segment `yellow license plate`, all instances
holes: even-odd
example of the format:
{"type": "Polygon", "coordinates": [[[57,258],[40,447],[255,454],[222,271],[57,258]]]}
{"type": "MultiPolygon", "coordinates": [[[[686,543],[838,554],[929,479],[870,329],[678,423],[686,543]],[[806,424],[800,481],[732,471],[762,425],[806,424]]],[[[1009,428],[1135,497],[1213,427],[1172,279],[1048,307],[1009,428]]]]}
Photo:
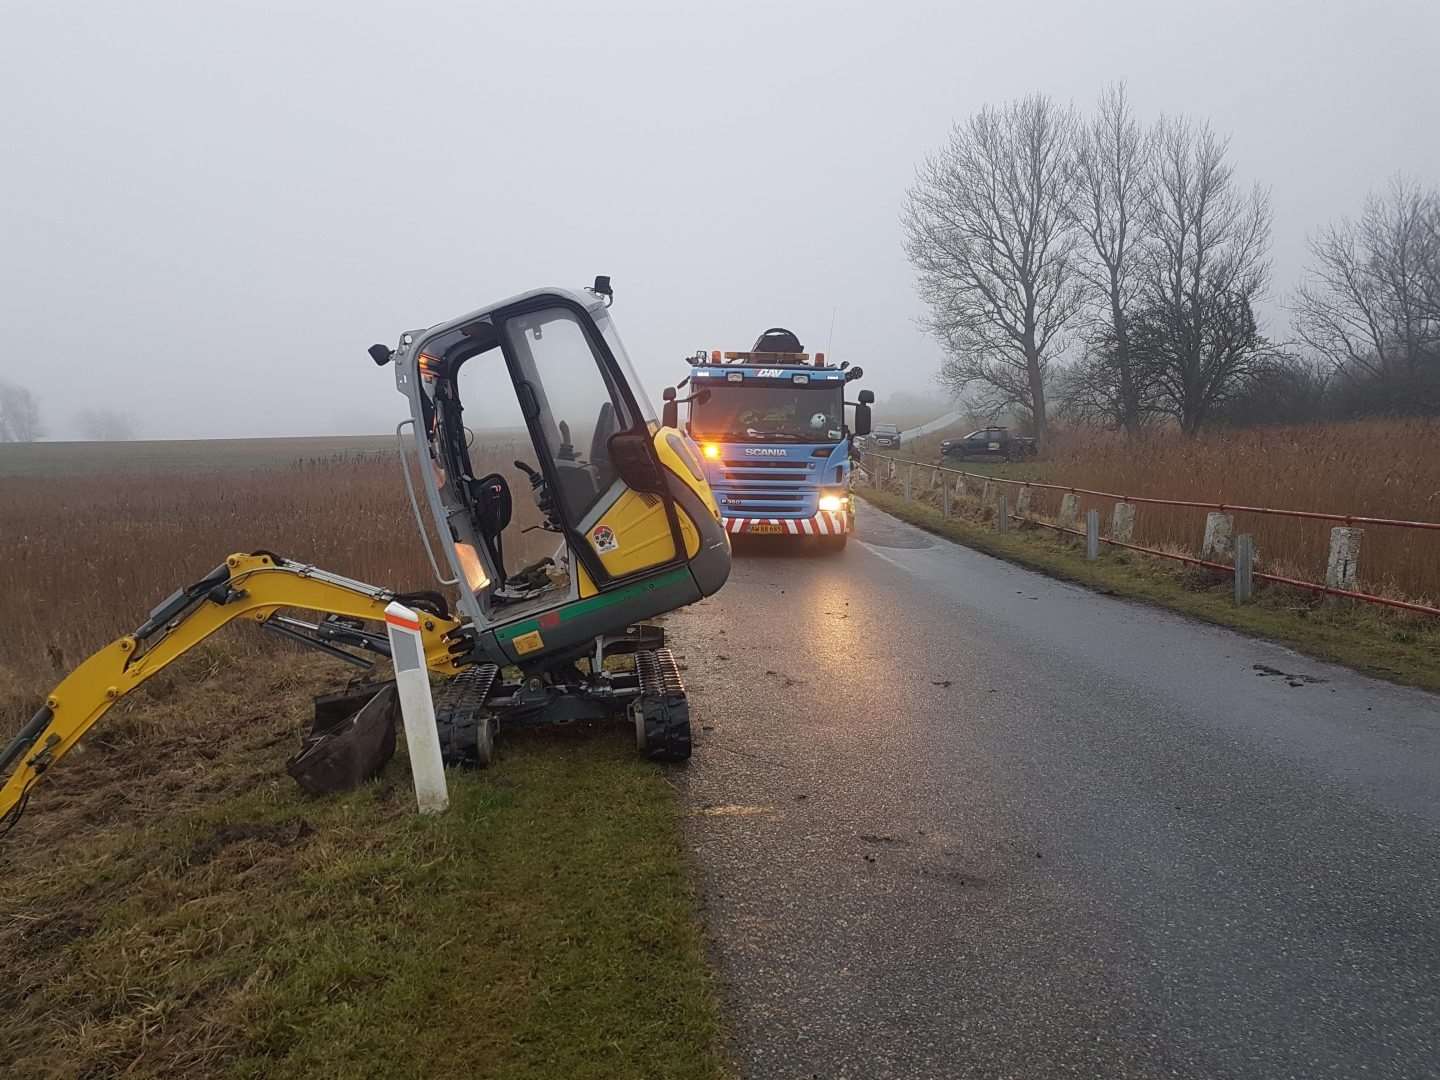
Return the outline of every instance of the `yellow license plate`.
{"type": "Polygon", "coordinates": [[[748,531],[753,534],[779,534],[784,531],[780,525],[767,523],[763,524],[754,524],[750,526],[748,531]]]}

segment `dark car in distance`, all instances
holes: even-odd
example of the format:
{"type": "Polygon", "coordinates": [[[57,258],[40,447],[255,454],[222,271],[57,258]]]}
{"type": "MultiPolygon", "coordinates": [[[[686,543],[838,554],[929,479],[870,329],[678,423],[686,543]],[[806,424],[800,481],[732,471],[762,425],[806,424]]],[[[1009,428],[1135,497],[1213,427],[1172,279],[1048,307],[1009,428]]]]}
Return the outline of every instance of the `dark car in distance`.
{"type": "Polygon", "coordinates": [[[901,444],[901,434],[897,426],[892,424],[875,424],[868,440],[870,446],[877,448],[898,448],[901,444]]]}
{"type": "Polygon", "coordinates": [[[944,459],[961,460],[972,457],[979,457],[1012,461],[1033,456],[1036,452],[1036,442],[1033,438],[1014,435],[1004,426],[993,426],[974,431],[962,437],[943,441],[941,445],[941,454],[944,459]]]}

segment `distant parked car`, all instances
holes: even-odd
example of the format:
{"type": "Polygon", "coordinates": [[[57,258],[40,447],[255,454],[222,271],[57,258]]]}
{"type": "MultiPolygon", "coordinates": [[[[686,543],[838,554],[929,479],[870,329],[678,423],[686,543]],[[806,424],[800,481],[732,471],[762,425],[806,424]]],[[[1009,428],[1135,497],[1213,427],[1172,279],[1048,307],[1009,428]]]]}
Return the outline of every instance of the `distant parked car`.
{"type": "Polygon", "coordinates": [[[892,424],[877,424],[873,426],[869,441],[870,446],[882,449],[887,448],[891,449],[898,448],[901,444],[901,434],[897,426],[892,424]]]}
{"type": "Polygon", "coordinates": [[[944,459],[961,460],[971,457],[979,457],[1011,461],[1033,456],[1036,452],[1036,439],[1014,435],[1005,427],[992,426],[974,431],[960,438],[945,440],[941,445],[941,454],[944,459]]]}

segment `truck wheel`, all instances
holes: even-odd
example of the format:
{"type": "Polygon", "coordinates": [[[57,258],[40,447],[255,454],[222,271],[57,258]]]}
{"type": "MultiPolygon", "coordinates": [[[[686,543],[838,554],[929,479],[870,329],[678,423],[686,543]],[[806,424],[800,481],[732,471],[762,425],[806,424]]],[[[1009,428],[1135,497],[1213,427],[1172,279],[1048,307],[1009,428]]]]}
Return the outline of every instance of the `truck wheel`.
{"type": "Polygon", "coordinates": [[[844,533],[837,535],[831,535],[818,538],[823,551],[831,553],[839,553],[845,550],[848,540],[849,533],[844,533]]]}

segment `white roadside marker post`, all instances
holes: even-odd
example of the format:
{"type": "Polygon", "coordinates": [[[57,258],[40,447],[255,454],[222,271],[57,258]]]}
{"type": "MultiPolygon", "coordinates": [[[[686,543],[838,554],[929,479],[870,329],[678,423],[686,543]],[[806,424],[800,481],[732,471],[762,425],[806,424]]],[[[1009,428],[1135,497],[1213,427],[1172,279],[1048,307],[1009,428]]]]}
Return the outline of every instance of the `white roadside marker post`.
{"type": "Polygon", "coordinates": [[[415,792],[420,813],[439,813],[448,809],[448,794],[418,614],[396,601],[386,607],[385,615],[415,792]]]}
{"type": "Polygon", "coordinates": [[[1241,534],[1235,537],[1234,550],[1234,600],[1237,605],[1250,602],[1253,596],[1253,578],[1254,546],[1252,534],[1241,534]]]}

